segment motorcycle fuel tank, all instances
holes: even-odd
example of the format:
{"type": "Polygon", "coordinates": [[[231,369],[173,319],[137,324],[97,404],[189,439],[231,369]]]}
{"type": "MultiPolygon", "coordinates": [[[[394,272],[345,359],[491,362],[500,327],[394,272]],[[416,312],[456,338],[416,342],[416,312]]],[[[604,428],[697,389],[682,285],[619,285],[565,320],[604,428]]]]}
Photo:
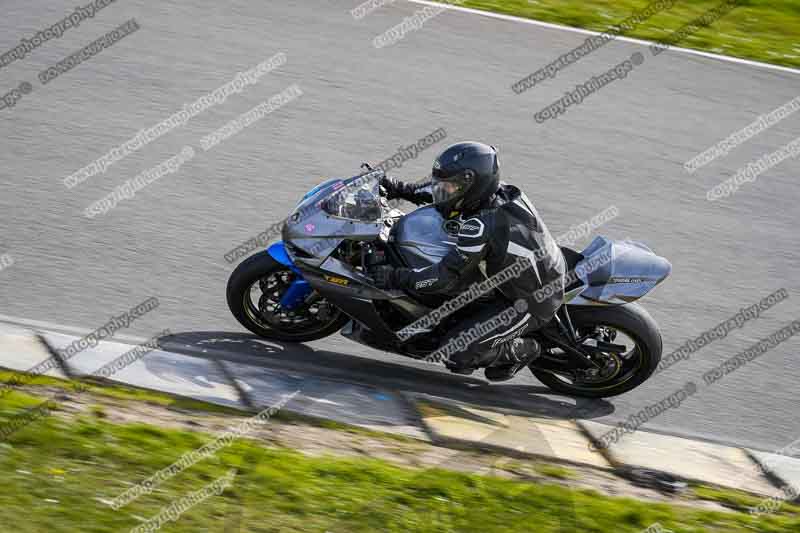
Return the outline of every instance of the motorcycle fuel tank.
{"type": "Polygon", "coordinates": [[[410,267],[415,268],[422,268],[438,262],[456,245],[460,223],[454,220],[445,221],[433,206],[426,206],[418,209],[399,219],[394,229],[394,241],[399,252],[410,267]]]}

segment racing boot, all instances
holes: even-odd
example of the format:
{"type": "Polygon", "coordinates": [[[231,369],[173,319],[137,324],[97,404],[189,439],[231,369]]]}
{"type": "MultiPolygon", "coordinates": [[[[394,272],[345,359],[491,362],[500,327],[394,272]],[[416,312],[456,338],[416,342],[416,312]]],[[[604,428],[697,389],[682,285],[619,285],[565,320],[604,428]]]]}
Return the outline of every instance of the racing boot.
{"type": "Polygon", "coordinates": [[[485,376],[487,380],[494,382],[505,381],[514,377],[517,372],[526,366],[540,355],[541,348],[538,342],[534,339],[526,337],[524,338],[516,338],[503,344],[500,348],[500,353],[494,364],[485,369],[485,376]]]}
{"type": "Polygon", "coordinates": [[[453,373],[463,375],[471,375],[476,368],[472,360],[475,357],[471,357],[467,360],[459,360],[459,358],[452,358],[444,361],[445,367],[453,373]]]}

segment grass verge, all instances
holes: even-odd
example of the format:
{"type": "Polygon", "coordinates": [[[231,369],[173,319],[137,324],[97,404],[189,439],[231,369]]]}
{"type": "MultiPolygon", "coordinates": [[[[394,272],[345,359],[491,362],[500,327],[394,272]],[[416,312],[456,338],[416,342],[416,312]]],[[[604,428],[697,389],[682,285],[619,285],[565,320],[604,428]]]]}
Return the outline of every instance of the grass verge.
{"type": "MultiPolygon", "coordinates": [[[[199,411],[224,414],[243,415],[244,411],[233,408],[187,398],[183,398],[154,391],[121,385],[96,382],[89,380],[70,380],[38,375],[29,377],[25,382],[26,387],[49,387],[62,390],[66,393],[80,393],[76,391],[77,387],[85,387],[85,392],[122,400],[130,400],[144,402],[177,410],[199,411]]],[[[0,383],[6,384],[13,383],[19,372],[0,370],[0,383]]]]}
{"type": "MultiPolygon", "coordinates": [[[[676,46],[787,66],[800,68],[800,3],[795,0],[741,0],[741,5],[710,26],[702,29],[676,46]]],[[[465,0],[462,6],[598,31],[605,31],[649,4],[650,0],[465,0]]],[[[674,7],[653,17],[625,35],[650,41],[664,39],[671,33],[719,4],[720,0],[679,0],[674,7]]],[[[536,65],[534,70],[545,65],[536,65]]]]}
{"type": "MultiPolygon", "coordinates": [[[[696,486],[691,489],[695,496],[704,500],[715,501],[729,508],[747,513],[752,508],[757,508],[765,499],[732,490],[716,487],[696,486]]],[[[780,504],[782,512],[800,517],[800,506],[787,502],[780,504]]]]}
{"type": "MultiPolygon", "coordinates": [[[[291,450],[265,447],[248,440],[237,441],[188,469],[116,512],[104,503],[173,462],[185,452],[197,449],[213,438],[202,433],[163,429],[147,424],[114,425],[94,415],[71,420],[50,415],[18,431],[0,446],[0,469],[4,474],[4,489],[0,494],[0,509],[3,513],[3,530],[22,533],[87,531],[91,532],[126,531],[153,516],[176,499],[204,487],[234,467],[238,472],[230,489],[199,504],[162,529],[166,531],[330,532],[405,531],[435,532],[476,531],[486,532],[527,531],[638,532],[657,522],[675,532],[723,531],[736,533],[748,531],[777,532],[800,530],[800,517],[781,514],[757,519],[740,512],[722,513],[608,497],[595,492],[460,473],[433,468],[414,471],[377,460],[307,457],[291,450]]],[[[8,419],[42,399],[16,391],[0,401],[0,419],[8,419]]]]}

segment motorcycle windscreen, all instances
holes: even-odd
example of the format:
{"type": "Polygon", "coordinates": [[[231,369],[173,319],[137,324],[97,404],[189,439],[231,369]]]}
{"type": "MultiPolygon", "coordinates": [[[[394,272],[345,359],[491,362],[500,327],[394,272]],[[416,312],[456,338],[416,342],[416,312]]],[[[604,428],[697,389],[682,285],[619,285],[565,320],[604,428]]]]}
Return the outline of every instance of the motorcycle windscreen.
{"type": "Polygon", "coordinates": [[[613,241],[603,237],[596,237],[582,253],[585,258],[575,266],[574,274],[588,287],[579,295],[589,301],[610,304],[622,304],[638,300],[650,291],[670,274],[672,267],[669,261],[655,253],[644,244],[631,240],[613,241]]]}
{"type": "Polygon", "coordinates": [[[379,182],[378,178],[369,174],[364,176],[359,180],[349,180],[344,187],[338,190],[323,202],[321,207],[328,214],[339,218],[364,222],[374,222],[382,220],[383,216],[382,206],[380,201],[379,182]]]}

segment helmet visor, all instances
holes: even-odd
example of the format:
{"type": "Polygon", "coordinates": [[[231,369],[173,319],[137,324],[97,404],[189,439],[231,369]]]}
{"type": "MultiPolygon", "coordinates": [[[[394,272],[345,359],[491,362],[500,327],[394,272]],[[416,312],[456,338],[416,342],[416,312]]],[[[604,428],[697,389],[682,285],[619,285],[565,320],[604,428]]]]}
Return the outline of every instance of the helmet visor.
{"type": "Polygon", "coordinates": [[[431,190],[433,198],[435,204],[444,204],[455,200],[463,196],[469,187],[469,181],[463,176],[456,178],[451,178],[447,180],[441,180],[434,177],[431,186],[431,190]]]}

